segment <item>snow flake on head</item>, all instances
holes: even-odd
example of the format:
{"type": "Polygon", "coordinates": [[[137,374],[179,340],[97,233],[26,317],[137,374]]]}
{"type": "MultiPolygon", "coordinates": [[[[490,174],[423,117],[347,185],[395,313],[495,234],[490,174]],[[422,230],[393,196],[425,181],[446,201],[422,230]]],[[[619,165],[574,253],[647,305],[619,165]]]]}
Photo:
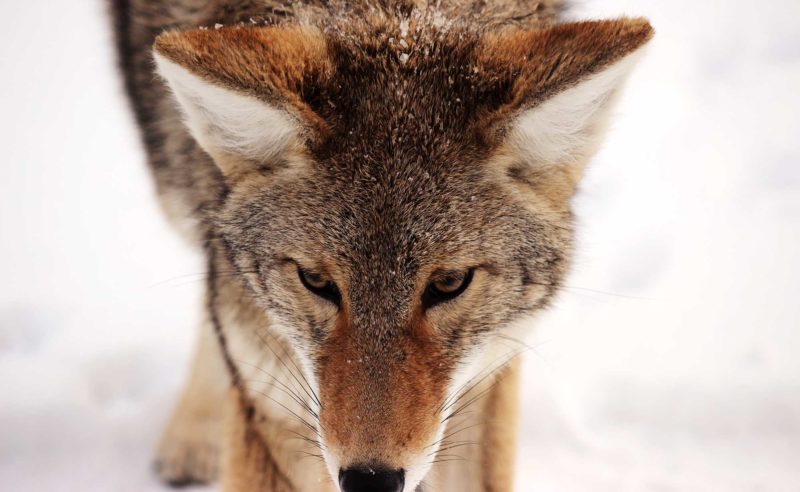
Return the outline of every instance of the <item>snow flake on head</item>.
{"type": "Polygon", "coordinates": [[[408,20],[409,19],[406,18],[402,19],[399,26],[400,32],[400,36],[403,38],[407,37],[409,28],[408,20]]]}

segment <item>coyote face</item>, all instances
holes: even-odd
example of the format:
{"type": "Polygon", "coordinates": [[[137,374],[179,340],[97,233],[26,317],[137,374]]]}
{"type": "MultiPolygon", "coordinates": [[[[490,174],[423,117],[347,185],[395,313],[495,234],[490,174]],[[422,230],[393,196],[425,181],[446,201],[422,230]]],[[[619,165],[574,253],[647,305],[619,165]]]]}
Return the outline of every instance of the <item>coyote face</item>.
{"type": "MultiPolygon", "coordinates": [[[[498,157],[463,140],[431,141],[420,125],[427,125],[424,114],[413,114],[392,134],[384,133],[388,122],[375,122],[363,129],[369,137],[357,143],[343,136],[323,158],[294,157],[289,169],[274,174],[250,176],[233,186],[217,221],[226,251],[253,291],[300,356],[320,397],[320,428],[329,462],[334,469],[361,466],[406,470],[409,479],[420,478],[448,417],[457,407],[446,404],[455,389],[495,360],[486,360],[486,351],[496,337],[509,336],[508,325],[546,304],[564,273],[569,244],[568,212],[562,205],[533,195],[519,179],[509,157],[498,157]]],[[[494,351],[492,358],[506,357],[494,351]]]]}
{"type": "Polygon", "coordinates": [[[370,470],[388,484],[386,490],[414,490],[433,462],[446,422],[469,402],[457,401],[465,388],[487,376],[520,349],[513,326],[549,303],[566,272],[571,242],[569,201],[585,163],[597,148],[610,104],[631,65],[632,55],[652,34],[646,21],[634,20],[565,24],[539,30],[505,29],[495,31],[442,23],[432,15],[409,19],[377,16],[322,28],[298,24],[268,27],[233,27],[165,33],[157,39],[155,51],[159,68],[181,105],[190,131],[220,168],[226,184],[225,197],[212,219],[213,238],[277,333],[289,343],[314,393],[312,401],[326,466],[344,490],[357,490],[358,473],[370,470]]]}

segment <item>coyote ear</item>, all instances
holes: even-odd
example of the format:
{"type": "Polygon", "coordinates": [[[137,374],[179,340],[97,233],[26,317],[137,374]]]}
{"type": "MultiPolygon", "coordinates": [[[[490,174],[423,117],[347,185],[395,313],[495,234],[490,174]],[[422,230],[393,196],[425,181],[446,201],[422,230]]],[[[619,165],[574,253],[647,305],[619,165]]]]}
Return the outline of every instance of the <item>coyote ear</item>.
{"type": "Polygon", "coordinates": [[[583,167],[599,146],[614,99],[638,58],[637,52],[652,36],[653,30],[645,19],[620,19],[562,24],[538,31],[520,31],[502,34],[487,41],[485,64],[489,70],[499,70],[498,63],[511,69],[506,87],[511,87],[504,103],[495,114],[508,132],[504,132],[514,152],[537,172],[556,167],[566,167],[574,183],[579,177],[583,167]]]}
{"type": "Polygon", "coordinates": [[[321,33],[312,27],[235,27],[162,33],[155,41],[154,54],[159,73],[167,82],[179,103],[184,114],[186,124],[194,138],[215,160],[225,174],[261,167],[268,167],[270,162],[279,160],[288,151],[317,138],[326,130],[325,122],[312,109],[310,102],[329,75],[330,65],[321,33]]]}

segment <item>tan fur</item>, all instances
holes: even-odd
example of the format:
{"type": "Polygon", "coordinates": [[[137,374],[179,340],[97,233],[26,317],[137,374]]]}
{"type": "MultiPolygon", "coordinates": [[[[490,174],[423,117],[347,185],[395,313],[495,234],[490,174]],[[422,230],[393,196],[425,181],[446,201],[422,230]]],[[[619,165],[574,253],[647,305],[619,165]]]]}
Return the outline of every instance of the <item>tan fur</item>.
{"type": "Polygon", "coordinates": [[[445,433],[446,439],[439,454],[441,461],[434,465],[424,483],[433,491],[446,490],[465,492],[508,492],[513,490],[515,475],[518,410],[518,393],[520,365],[519,361],[513,361],[494,377],[473,389],[464,400],[462,404],[469,404],[469,413],[462,418],[454,419],[447,427],[445,433]],[[471,404],[468,403],[482,393],[487,395],[471,404]]]}
{"type": "Polygon", "coordinates": [[[494,387],[487,397],[484,418],[487,423],[484,438],[484,450],[482,458],[484,490],[488,492],[507,492],[513,490],[515,466],[516,462],[517,427],[519,415],[518,402],[518,392],[520,372],[520,364],[517,359],[500,373],[494,387]]]}
{"type": "Polygon", "coordinates": [[[242,395],[235,388],[230,390],[226,403],[226,431],[223,462],[222,489],[228,492],[250,492],[254,491],[291,492],[295,490],[286,474],[280,467],[260,434],[254,427],[252,422],[253,418],[242,405],[242,395]]]}
{"type": "MultiPolygon", "coordinates": [[[[226,351],[237,365],[237,373],[242,387],[246,387],[247,395],[235,387],[225,403],[226,429],[223,450],[222,480],[224,490],[230,485],[235,490],[270,490],[275,479],[279,485],[277,490],[289,489],[298,492],[322,492],[333,487],[321,459],[316,456],[320,450],[311,442],[319,439],[318,434],[305,423],[313,420],[292,394],[305,397],[291,347],[273,333],[270,321],[252,301],[239,282],[222,282],[215,284],[213,302],[220,316],[219,322],[231,328],[225,338],[226,351]],[[267,488],[259,489],[255,484],[271,484],[267,488]]],[[[223,258],[216,258],[216,271],[230,271],[234,268],[223,258]]]]}
{"type": "Polygon", "coordinates": [[[230,380],[223,364],[217,339],[210,322],[206,321],[202,325],[188,383],[159,442],[157,454],[157,470],[162,480],[174,484],[180,484],[195,481],[212,482],[217,477],[219,465],[219,444],[223,435],[223,417],[224,409],[221,402],[229,390],[230,380]]]}
{"type": "Polygon", "coordinates": [[[172,3],[116,0],[118,35],[128,85],[158,185],[170,211],[187,216],[209,259],[207,311],[214,335],[201,342],[192,380],[165,435],[161,455],[164,479],[210,481],[212,468],[189,459],[214,434],[219,386],[208,384],[228,377],[232,387],[227,398],[222,482],[224,491],[336,491],[340,472],[378,471],[404,477],[407,492],[419,485],[423,491],[509,491],[513,482],[519,367],[516,361],[526,321],[550,303],[568,270],[572,247],[571,198],[585,166],[599,145],[612,103],[637,51],[653,34],[645,19],[628,19],[558,24],[562,1],[415,1],[282,3],[271,0],[177,0],[172,3]],[[468,271],[470,282],[457,297],[434,303],[429,297],[435,277],[468,271]],[[150,43],[164,83],[150,74],[150,43]],[[308,272],[326,280],[322,291],[304,281],[308,272]],[[165,83],[182,105],[177,113],[165,83]],[[191,135],[176,123],[182,116],[191,135]]]}

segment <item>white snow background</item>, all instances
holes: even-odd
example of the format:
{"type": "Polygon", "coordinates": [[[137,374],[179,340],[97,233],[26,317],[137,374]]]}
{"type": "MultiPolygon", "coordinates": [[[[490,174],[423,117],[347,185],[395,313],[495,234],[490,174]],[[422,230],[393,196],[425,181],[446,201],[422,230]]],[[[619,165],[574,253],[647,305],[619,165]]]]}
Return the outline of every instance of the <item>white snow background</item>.
{"type": "MultiPolygon", "coordinates": [[[[646,15],[658,30],[648,54],[633,77],[607,144],[593,163],[575,205],[580,224],[578,261],[557,306],[541,319],[532,340],[538,351],[527,358],[518,487],[519,491],[800,491],[800,72],[800,3],[796,0],[754,2],[667,0],[586,0],[574,16],[646,15]]],[[[0,410],[0,491],[163,491],[149,471],[152,448],[184,378],[199,312],[203,264],[168,227],[153,197],[152,185],[115,69],[108,27],[100,1],[28,1],[5,2],[0,40],[0,410]]]]}

